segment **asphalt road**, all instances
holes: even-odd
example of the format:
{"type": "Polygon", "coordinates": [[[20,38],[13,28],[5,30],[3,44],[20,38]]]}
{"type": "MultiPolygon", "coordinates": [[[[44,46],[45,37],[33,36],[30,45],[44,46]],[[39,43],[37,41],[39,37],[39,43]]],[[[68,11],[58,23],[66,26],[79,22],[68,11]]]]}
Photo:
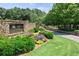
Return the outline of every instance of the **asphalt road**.
{"type": "Polygon", "coordinates": [[[54,32],[55,35],[58,35],[65,38],[76,41],[77,42],[79,42],[79,36],[77,36],[70,34],[62,33],[58,32],[54,32]]]}

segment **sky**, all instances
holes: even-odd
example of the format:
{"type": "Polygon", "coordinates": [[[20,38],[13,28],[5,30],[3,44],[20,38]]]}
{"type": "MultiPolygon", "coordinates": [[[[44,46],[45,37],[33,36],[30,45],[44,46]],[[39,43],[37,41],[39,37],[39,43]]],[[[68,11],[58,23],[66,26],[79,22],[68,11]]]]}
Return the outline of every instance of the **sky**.
{"type": "Polygon", "coordinates": [[[36,8],[41,10],[47,13],[48,11],[52,9],[53,4],[51,3],[0,3],[0,7],[2,7],[8,9],[15,7],[24,8],[30,8],[31,9],[36,8]]]}

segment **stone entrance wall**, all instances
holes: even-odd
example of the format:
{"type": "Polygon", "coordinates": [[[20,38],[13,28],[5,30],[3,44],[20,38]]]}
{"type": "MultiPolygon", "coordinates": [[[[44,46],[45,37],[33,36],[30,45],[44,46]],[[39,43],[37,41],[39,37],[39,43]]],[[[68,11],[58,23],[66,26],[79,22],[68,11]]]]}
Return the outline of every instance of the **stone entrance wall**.
{"type": "Polygon", "coordinates": [[[5,35],[5,36],[7,35],[11,35],[23,33],[27,33],[27,32],[35,27],[35,24],[34,23],[30,23],[26,21],[18,20],[0,20],[0,33],[1,35],[5,35]],[[10,27],[9,29],[10,24],[23,24],[24,27],[23,28],[24,30],[20,32],[21,31],[14,33],[10,33],[10,27]]]}

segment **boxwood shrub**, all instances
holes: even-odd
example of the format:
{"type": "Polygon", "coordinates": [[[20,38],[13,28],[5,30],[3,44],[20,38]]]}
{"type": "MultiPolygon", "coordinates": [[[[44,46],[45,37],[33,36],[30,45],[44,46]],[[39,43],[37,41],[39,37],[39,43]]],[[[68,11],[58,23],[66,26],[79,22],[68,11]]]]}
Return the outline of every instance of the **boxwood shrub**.
{"type": "Polygon", "coordinates": [[[6,39],[7,38],[6,36],[3,40],[0,38],[1,39],[0,42],[0,55],[3,56],[17,55],[25,52],[28,52],[34,49],[35,45],[35,43],[34,39],[31,38],[26,36],[15,36],[17,37],[13,37],[6,39]],[[5,39],[5,40],[4,41],[4,39],[5,39]]]}
{"type": "Polygon", "coordinates": [[[53,32],[45,31],[44,31],[39,32],[43,34],[49,39],[53,39],[53,32]]]}

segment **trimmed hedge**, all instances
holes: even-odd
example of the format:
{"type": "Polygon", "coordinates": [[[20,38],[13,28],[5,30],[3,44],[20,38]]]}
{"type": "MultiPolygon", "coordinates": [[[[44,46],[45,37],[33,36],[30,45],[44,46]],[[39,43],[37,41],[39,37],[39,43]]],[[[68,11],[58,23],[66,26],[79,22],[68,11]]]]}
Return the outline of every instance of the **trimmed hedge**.
{"type": "Polygon", "coordinates": [[[0,36],[0,55],[3,56],[17,55],[25,52],[28,52],[34,49],[35,45],[35,41],[31,38],[24,36],[15,36],[17,37],[13,37],[9,38],[8,36],[8,40],[6,36],[3,40],[3,37],[2,40],[0,36]]]}
{"type": "Polygon", "coordinates": [[[39,32],[43,34],[49,39],[53,39],[53,32],[45,31],[44,31],[39,32]]]}

